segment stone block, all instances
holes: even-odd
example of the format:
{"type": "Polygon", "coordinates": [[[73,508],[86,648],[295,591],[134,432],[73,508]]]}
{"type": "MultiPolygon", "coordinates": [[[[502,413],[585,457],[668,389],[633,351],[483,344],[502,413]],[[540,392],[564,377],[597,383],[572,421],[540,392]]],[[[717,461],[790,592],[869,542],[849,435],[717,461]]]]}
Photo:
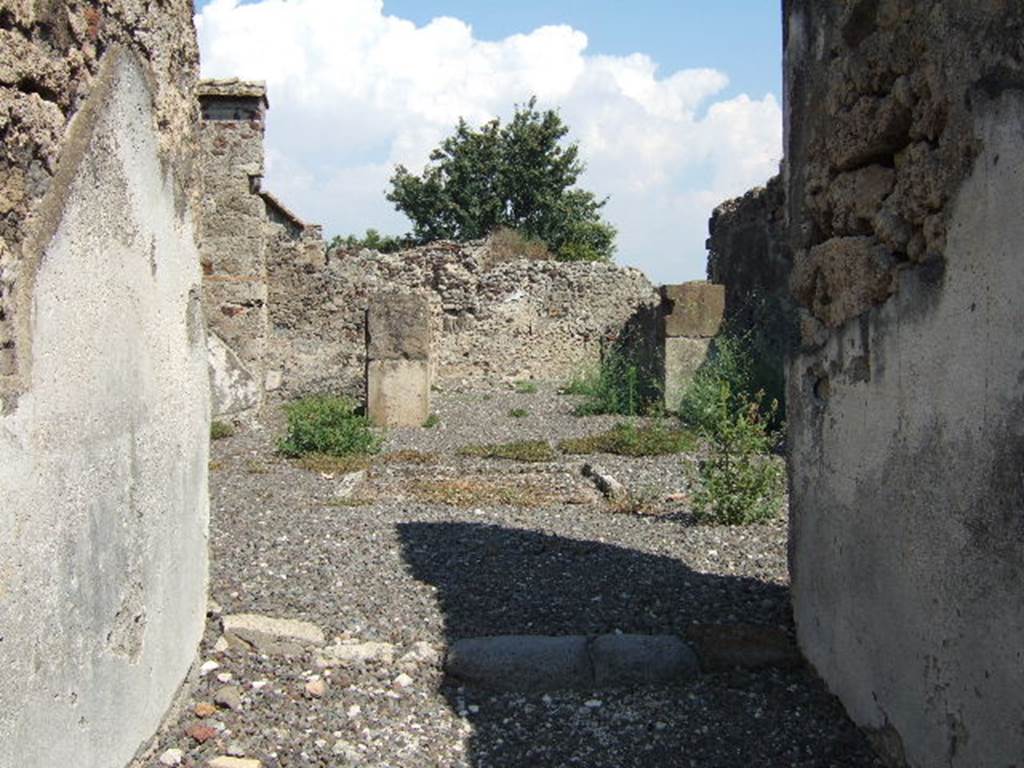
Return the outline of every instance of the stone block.
{"type": "Polygon", "coordinates": [[[711,338],[666,338],[664,350],[664,400],[666,409],[671,412],[678,411],[683,394],[693,379],[697,371],[707,359],[712,342],[711,338]]]}
{"type": "Polygon", "coordinates": [[[547,637],[541,636],[500,636],[459,640],[450,647],[445,666],[447,673],[458,680],[492,689],[525,692],[585,688],[593,685],[588,649],[588,639],[584,636],[547,637]]]}
{"type": "Polygon", "coordinates": [[[372,423],[382,427],[417,427],[422,425],[430,414],[430,392],[431,378],[429,360],[394,359],[390,360],[371,360],[367,365],[367,411],[372,423]]]}
{"type": "Polygon", "coordinates": [[[208,365],[210,380],[212,416],[221,417],[246,412],[259,406],[261,397],[259,383],[234,352],[212,330],[207,332],[208,365]]]}
{"type": "Polygon", "coordinates": [[[710,338],[715,336],[721,328],[725,310],[725,286],[703,282],[692,282],[683,284],[663,286],[661,290],[665,316],[665,337],[691,337],[710,338]]]}
{"type": "Polygon", "coordinates": [[[662,685],[676,683],[700,676],[700,667],[697,657],[689,645],[676,636],[664,635],[659,636],[623,635],[605,635],[594,639],[590,650],[594,674],[594,682],[597,687],[609,687],[643,685],[662,685]]]}
{"type": "Polygon", "coordinates": [[[431,339],[430,305],[426,296],[415,294],[384,293],[373,296],[367,315],[368,359],[373,360],[426,360],[430,357],[431,339]]]}

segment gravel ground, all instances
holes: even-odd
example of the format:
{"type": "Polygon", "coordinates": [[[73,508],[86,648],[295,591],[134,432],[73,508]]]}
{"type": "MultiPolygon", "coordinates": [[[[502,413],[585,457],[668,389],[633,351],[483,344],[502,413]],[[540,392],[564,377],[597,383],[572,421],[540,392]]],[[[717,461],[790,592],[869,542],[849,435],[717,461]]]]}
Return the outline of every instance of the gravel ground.
{"type": "Polygon", "coordinates": [[[455,638],[502,634],[684,633],[691,623],[746,623],[789,626],[785,522],[734,529],[695,525],[685,506],[684,458],[564,457],[542,465],[464,458],[454,452],[467,444],[582,436],[607,429],[620,419],[571,416],[572,400],[545,388],[535,394],[449,390],[435,396],[438,427],[392,431],[384,450],[432,453],[430,461],[381,461],[349,497],[349,477],[303,469],[273,455],[275,424],[214,443],[211,477],[211,597],[223,613],[253,613],[313,622],[332,638],[393,643],[394,658],[351,664],[327,662],[312,648],[287,657],[220,645],[220,616],[211,614],[201,656],[220,665],[201,677],[181,718],[169,725],[149,766],[167,749],[180,749],[184,766],[205,766],[214,757],[233,753],[260,760],[265,768],[300,766],[722,766],[877,766],[863,738],[810,672],[770,670],[709,674],[685,686],[526,695],[467,690],[445,682],[437,660],[401,658],[419,642],[441,651],[455,638]],[[614,513],[579,471],[585,461],[594,461],[628,487],[653,489],[641,514],[614,513]],[[470,487],[480,494],[460,506],[438,503],[425,493],[448,484],[470,487]],[[202,710],[224,686],[237,688],[238,707],[202,710]],[[538,505],[504,504],[508,487],[538,505]],[[529,411],[523,419],[507,415],[515,407],[529,411]],[[323,691],[308,692],[307,683],[325,682],[323,691]]]}

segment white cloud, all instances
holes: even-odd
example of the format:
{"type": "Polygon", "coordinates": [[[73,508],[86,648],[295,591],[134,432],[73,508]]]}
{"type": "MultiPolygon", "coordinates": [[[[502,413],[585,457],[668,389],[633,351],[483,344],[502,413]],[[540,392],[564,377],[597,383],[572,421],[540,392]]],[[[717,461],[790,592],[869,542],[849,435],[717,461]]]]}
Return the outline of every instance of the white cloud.
{"type": "Polygon", "coordinates": [[[383,14],[383,0],[266,0],[241,6],[237,0],[213,0],[197,17],[204,76],[267,80],[270,100],[267,185],[308,219],[322,222],[328,232],[361,232],[368,227],[398,233],[408,225],[383,196],[394,163],[420,169],[431,149],[450,132],[460,115],[472,123],[510,114],[513,106],[536,94],[542,107],[559,107],[589,166],[580,184],[612,199],[605,214],[620,229],[618,261],[643,268],[657,282],[673,282],[703,276],[706,224],[714,205],[768,179],[776,171],[781,152],[782,111],[772,95],[713,101],[729,84],[726,74],[710,69],[683,70],[660,78],[656,63],[642,53],[624,57],[587,55],[587,35],[568,26],[548,26],[495,42],[476,39],[470,26],[455,18],[439,18],[424,26],[383,14]]]}

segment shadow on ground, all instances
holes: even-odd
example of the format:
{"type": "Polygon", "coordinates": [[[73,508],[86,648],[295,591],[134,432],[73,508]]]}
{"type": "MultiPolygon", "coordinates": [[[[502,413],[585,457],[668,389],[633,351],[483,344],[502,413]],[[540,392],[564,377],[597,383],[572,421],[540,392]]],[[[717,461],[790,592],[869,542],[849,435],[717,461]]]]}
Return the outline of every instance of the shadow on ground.
{"type": "MultiPolygon", "coordinates": [[[[703,768],[877,766],[863,738],[810,672],[765,670],[708,675],[683,686],[657,686],[636,690],[557,692],[548,695],[497,693],[447,684],[444,693],[453,708],[474,726],[467,761],[476,768],[584,766],[588,768],[699,766],[703,768]]],[[[752,579],[697,573],[674,559],[595,541],[582,541],[506,527],[463,523],[409,523],[398,526],[405,560],[416,579],[436,586],[448,642],[468,637],[517,634],[546,635],[622,633],[684,633],[690,623],[787,623],[789,597],[785,587],[752,579]]]]}

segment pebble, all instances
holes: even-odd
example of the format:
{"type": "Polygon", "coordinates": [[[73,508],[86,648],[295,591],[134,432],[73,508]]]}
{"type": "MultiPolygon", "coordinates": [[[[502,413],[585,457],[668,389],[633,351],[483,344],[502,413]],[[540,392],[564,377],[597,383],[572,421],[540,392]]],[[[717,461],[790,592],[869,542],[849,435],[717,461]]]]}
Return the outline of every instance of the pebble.
{"type": "Polygon", "coordinates": [[[254,690],[258,691],[260,690],[269,684],[269,680],[258,680],[252,682],[251,686],[254,690]]]}
{"type": "Polygon", "coordinates": [[[222,683],[228,683],[233,677],[232,673],[228,672],[218,673],[217,677],[218,681],[222,683]]]}
{"type": "Polygon", "coordinates": [[[196,704],[193,710],[196,717],[203,718],[207,718],[213,716],[217,711],[215,706],[207,702],[201,702],[196,704]]]}
{"type": "Polygon", "coordinates": [[[262,764],[259,760],[226,756],[219,756],[210,761],[209,768],[262,768],[262,764]]]}
{"type": "Polygon", "coordinates": [[[176,748],[171,748],[162,753],[159,758],[159,763],[164,766],[177,766],[181,764],[183,759],[183,750],[176,748]]]}
{"type": "Polygon", "coordinates": [[[332,746],[332,753],[343,758],[348,764],[357,764],[362,761],[362,753],[350,742],[343,740],[339,740],[332,746]]]}
{"type": "Polygon", "coordinates": [[[196,723],[186,728],[185,734],[197,742],[201,744],[218,735],[219,731],[215,728],[200,723],[196,723]]]}
{"type": "Polygon", "coordinates": [[[212,660],[208,660],[201,665],[199,672],[200,676],[204,676],[220,668],[221,665],[217,662],[212,660]]]}
{"type": "Polygon", "coordinates": [[[241,697],[239,689],[235,686],[223,686],[216,691],[214,695],[214,702],[218,705],[236,712],[242,708],[241,697]]]}
{"type": "Polygon", "coordinates": [[[393,686],[401,688],[406,688],[414,684],[414,679],[405,673],[402,673],[393,680],[393,686]]]}
{"type": "Polygon", "coordinates": [[[305,691],[307,695],[313,698],[322,698],[326,693],[327,688],[326,683],[323,679],[317,678],[308,681],[305,685],[305,691]]]}

